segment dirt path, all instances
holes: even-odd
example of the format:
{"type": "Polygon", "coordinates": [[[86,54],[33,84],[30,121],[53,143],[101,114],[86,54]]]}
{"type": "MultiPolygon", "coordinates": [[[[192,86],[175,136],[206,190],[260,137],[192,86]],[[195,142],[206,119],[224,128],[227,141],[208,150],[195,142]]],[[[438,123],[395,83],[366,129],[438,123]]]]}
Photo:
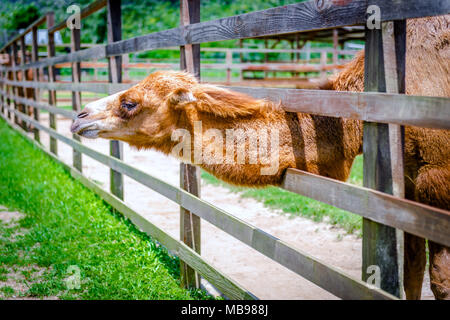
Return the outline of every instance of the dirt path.
{"type": "MultiPolygon", "coordinates": [[[[340,269],[357,278],[361,276],[361,257],[362,243],[355,235],[347,235],[344,230],[325,223],[317,223],[301,217],[291,218],[264,207],[260,202],[249,198],[244,199],[222,187],[202,184],[201,197],[207,201],[283,240],[295,247],[340,269]]],[[[238,282],[261,299],[338,299],[332,295],[245,245],[207,222],[202,220],[202,256],[217,268],[238,282]]],[[[179,208],[176,204],[125,176],[125,203],[142,214],[153,223],[178,239],[179,235],[179,208]]],[[[137,151],[124,144],[124,161],[173,185],[179,185],[179,162],[158,152],[150,151],[137,151]]],[[[109,168],[83,155],[83,172],[89,177],[101,183],[104,188],[109,188],[109,168]]],[[[109,153],[109,141],[83,139],[83,143],[101,152],[109,153]]],[[[62,143],[58,143],[59,154],[65,162],[72,164],[72,153],[71,148],[62,143]]],[[[70,137],[69,129],[71,121],[67,120],[58,120],[58,131],[70,137]]],[[[432,298],[428,283],[424,291],[424,298],[432,298]]],[[[42,140],[45,146],[49,144],[49,137],[42,132],[42,140]]],[[[44,124],[49,120],[43,119],[44,124]]]]}

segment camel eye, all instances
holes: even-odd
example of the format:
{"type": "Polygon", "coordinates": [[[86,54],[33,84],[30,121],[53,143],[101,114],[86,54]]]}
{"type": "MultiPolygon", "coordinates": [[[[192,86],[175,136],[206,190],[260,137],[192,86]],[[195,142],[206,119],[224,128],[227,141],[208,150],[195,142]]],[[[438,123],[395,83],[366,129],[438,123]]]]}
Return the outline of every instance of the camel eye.
{"type": "Polygon", "coordinates": [[[136,108],[137,104],[132,102],[122,102],[121,107],[123,109],[128,110],[126,111],[131,111],[136,108]]]}

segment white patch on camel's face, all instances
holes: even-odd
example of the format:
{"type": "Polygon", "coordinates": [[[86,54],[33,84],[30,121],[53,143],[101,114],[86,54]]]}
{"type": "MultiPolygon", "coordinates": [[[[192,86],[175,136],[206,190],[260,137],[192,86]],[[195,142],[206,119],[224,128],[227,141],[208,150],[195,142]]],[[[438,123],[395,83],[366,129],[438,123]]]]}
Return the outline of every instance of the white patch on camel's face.
{"type": "Polygon", "coordinates": [[[127,90],[125,90],[87,104],[83,110],[78,114],[77,118],[72,125],[71,128],[72,133],[76,133],[84,137],[93,139],[99,137],[99,133],[111,131],[114,127],[114,123],[111,122],[111,117],[108,117],[108,105],[118,102],[118,97],[127,90]]]}
{"type": "Polygon", "coordinates": [[[109,103],[113,103],[121,94],[125,92],[126,91],[123,91],[116,93],[87,104],[84,109],[89,109],[92,116],[94,116],[99,113],[102,112],[106,111],[106,109],[109,103]]]}

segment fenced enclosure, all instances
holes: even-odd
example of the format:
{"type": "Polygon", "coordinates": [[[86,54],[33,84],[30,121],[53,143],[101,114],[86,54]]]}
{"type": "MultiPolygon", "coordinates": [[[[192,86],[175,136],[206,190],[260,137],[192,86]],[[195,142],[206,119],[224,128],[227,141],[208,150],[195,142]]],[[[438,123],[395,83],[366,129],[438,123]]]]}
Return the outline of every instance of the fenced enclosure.
{"type": "Polygon", "coordinates": [[[403,185],[402,136],[403,125],[450,130],[449,98],[404,96],[405,50],[406,19],[450,13],[450,3],[430,0],[395,1],[381,0],[357,0],[323,6],[321,1],[311,1],[200,23],[200,4],[198,0],[182,0],[180,8],[180,27],[124,40],[121,39],[121,1],[102,0],[94,2],[80,13],[83,18],[106,6],[108,19],[108,44],[80,50],[80,29],[71,29],[71,54],[55,56],[53,33],[66,27],[66,20],[56,25],[52,12],[39,19],[0,50],[10,56],[11,66],[1,67],[1,116],[27,137],[26,130],[28,124],[34,128],[34,143],[40,147],[40,130],[51,136],[50,150],[43,149],[58,162],[57,140],[73,147],[73,166],[62,163],[72,175],[126,216],[137,226],[157,240],[181,259],[182,285],[198,287],[200,275],[211,283],[230,299],[252,299],[257,298],[239,284],[217,270],[201,257],[200,239],[201,233],[200,220],[204,219],[252,248],[340,298],[347,299],[394,299],[402,296],[402,238],[400,230],[450,246],[450,215],[447,211],[404,199],[403,185]],[[286,189],[349,211],[364,217],[363,242],[363,280],[356,279],[310,256],[304,252],[199,198],[199,168],[181,163],[181,187],[176,187],[124,163],[121,142],[111,141],[109,156],[83,145],[76,135],[71,139],[57,132],[56,114],[73,119],[81,108],[81,92],[92,92],[110,94],[129,88],[130,84],[122,83],[122,55],[141,51],[180,46],[180,68],[200,77],[200,43],[257,37],[354,25],[366,25],[368,5],[377,5],[381,10],[382,29],[366,29],[365,89],[370,92],[360,93],[271,88],[229,87],[255,97],[281,101],[286,111],[364,120],[364,187],[359,187],[291,168],[286,173],[282,187],[286,189]],[[172,237],[123,203],[123,175],[128,176],[180,205],[180,241],[172,237]],[[82,174],[82,153],[111,168],[111,192],[107,192],[82,174]],[[81,80],[80,62],[108,58],[109,83],[86,83],[81,80]],[[48,58],[39,60],[37,46],[37,28],[45,23],[48,33],[48,58]],[[55,82],[54,66],[63,63],[72,63],[72,83],[55,82]],[[72,91],[72,111],[55,107],[57,90],[72,91]],[[381,269],[381,289],[367,284],[367,267],[377,264],[381,269]],[[30,62],[25,61],[27,47],[23,37],[30,32],[34,35],[30,62]],[[40,120],[39,110],[49,111],[49,126],[44,125],[40,120]],[[48,103],[38,100],[37,90],[49,90],[48,103]],[[37,81],[45,68],[48,73],[48,83],[37,81]]]}
{"type": "MultiPolygon", "coordinates": [[[[352,50],[336,50],[332,48],[283,49],[231,48],[201,48],[201,53],[220,53],[222,57],[205,59],[201,62],[202,70],[209,70],[226,74],[222,77],[206,77],[208,82],[224,85],[283,86],[306,89],[315,85],[308,80],[325,77],[328,72],[342,68],[345,63],[350,61],[358,51],[352,50]],[[290,55],[291,57],[276,61],[267,61],[268,53],[290,55]],[[256,59],[243,59],[243,54],[255,55],[260,56],[256,59]],[[258,72],[262,74],[254,76],[258,72]],[[314,58],[311,56],[319,56],[314,58]]],[[[142,59],[136,58],[132,60],[125,54],[122,62],[123,74],[123,82],[131,83],[137,79],[130,76],[130,72],[144,71],[144,75],[136,80],[141,80],[146,77],[148,70],[175,70],[179,68],[179,64],[175,63],[174,59],[142,59]]],[[[108,68],[107,62],[99,61],[81,62],[81,68],[87,72],[92,70],[93,75],[84,75],[83,78],[88,78],[92,82],[104,80],[100,73],[108,68]]],[[[63,63],[54,66],[58,68],[71,68],[71,63],[63,63]]],[[[168,48],[172,51],[180,49],[168,48]]]]}

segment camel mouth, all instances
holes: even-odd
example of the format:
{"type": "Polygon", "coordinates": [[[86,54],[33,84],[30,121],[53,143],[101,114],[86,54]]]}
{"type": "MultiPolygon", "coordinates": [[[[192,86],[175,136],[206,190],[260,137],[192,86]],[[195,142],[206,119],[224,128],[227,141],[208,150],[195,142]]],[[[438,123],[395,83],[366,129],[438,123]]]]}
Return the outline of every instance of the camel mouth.
{"type": "Polygon", "coordinates": [[[99,134],[100,130],[97,125],[96,121],[91,122],[91,121],[87,122],[81,121],[76,120],[72,125],[70,129],[72,133],[74,133],[84,137],[94,139],[99,137],[99,134]]]}
{"type": "Polygon", "coordinates": [[[87,129],[80,132],[78,134],[86,138],[95,139],[99,137],[99,134],[100,130],[96,129],[87,129]]]}

